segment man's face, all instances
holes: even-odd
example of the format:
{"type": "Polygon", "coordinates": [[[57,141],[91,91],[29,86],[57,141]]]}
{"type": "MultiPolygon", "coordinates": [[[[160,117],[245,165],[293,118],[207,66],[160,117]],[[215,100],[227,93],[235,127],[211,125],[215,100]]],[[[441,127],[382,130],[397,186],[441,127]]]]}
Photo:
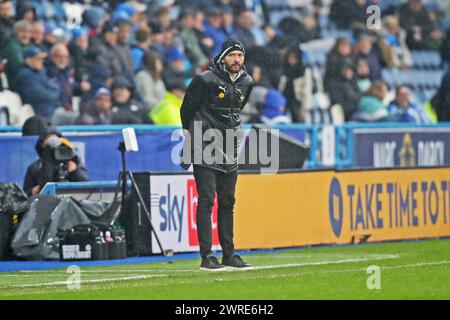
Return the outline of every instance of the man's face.
{"type": "Polygon", "coordinates": [[[219,15],[211,15],[213,16],[209,16],[208,19],[209,23],[215,28],[220,28],[222,24],[222,17],[219,15]]]}
{"type": "Polygon", "coordinates": [[[410,90],[407,88],[401,88],[398,93],[397,98],[397,103],[400,107],[405,108],[406,108],[410,105],[411,101],[410,94],[410,90]]]}
{"type": "Polygon", "coordinates": [[[254,22],[253,13],[250,11],[244,11],[239,15],[237,20],[239,25],[244,28],[249,29],[250,29],[254,26],[254,22]]]}
{"type": "Polygon", "coordinates": [[[194,16],[188,15],[184,17],[182,21],[185,28],[190,29],[194,28],[195,22],[194,16]]]}
{"type": "Polygon", "coordinates": [[[27,58],[26,63],[32,68],[36,70],[40,71],[44,69],[44,62],[45,56],[43,55],[37,55],[37,56],[29,58],[27,58]]]}
{"type": "Polygon", "coordinates": [[[69,57],[69,53],[66,47],[60,47],[52,53],[51,58],[53,62],[58,68],[59,69],[64,69],[68,66],[70,61],[69,57]]]}
{"type": "Polygon", "coordinates": [[[118,34],[117,39],[119,43],[123,44],[127,43],[131,33],[131,26],[128,24],[121,24],[118,29],[118,34]]]}
{"type": "Polygon", "coordinates": [[[119,104],[121,104],[126,103],[129,99],[131,95],[131,92],[126,88],[115,88],[113,91],[113,97],[115,102],[119,104]]]}
{"type": "Polygon", "coordinates": [[[0,18],[7,19],[11,18],[13,15],[13,9],[12,2],[10,1],[8,1],[1,4],[0,5],[0,18]]]}
{"type": "Polygon", "coordinates": [[[96,104],[97,108],[104,112],[108,111],[111,107],[112,104],[111,97],[109,94],[100,94],[96,99],[96,104]]]}
{"type": "Polygon", "coordinates": [[[32,35],[32,31],[31,28],[25,28],[21,29],[16,32],[16,36],[20,43],[27,45],[30,43],[32,35]]]}
{"type": "Polygon", "coordinates": [[[116,45],[117,41],[118,38],[117,33],[113,32],[106,32],[104,36],[105,42],[109,44],[110,45],[116,45]]]}
{"type": "Polygon", "coordinates": [[[89,42],[88,37],[84,36],[81,36],[77,38],[75,42],[78,47],[84,50],[87,50],[89,46],[89,42]]]}
{"type": "Polygon", "coordinates": [[[235,50],[231,52],[223,58],[223,62],[227,71],[231,73],[239,73],[243,66],[245,58],[244,59],[244,54],[240,51],[235,50]]]}
{"type": "Polygon", "coordinates": [[[372,48],[372,44],[370,40],[371,39],[366,38],[362,38],[359,43],[359,47],[360,51],[364,53],[368,53],[371,52],[372,48]]]}
{"type": "Polygon", "coordinates": [[[32,33],[32,38],[34,42],[34,43],[39,44],[44,40],[45,30],[45,29],[44,25],[40,24],[35,24],[32,33]]]}
{"type": "Polygon", "coordinates": [[[414,1],[411,1],[409,5],[410,9],[414,12],[418,12],[422,10],[422,5],[421,1],[417,0],[412,0],[414,1]]]}
{"type": "Polygon", "coordinates": [[[176,60],[169,64],[172,69],[180,72],[185,71],[185,67],[184,60],[181,59],[177,60],[176,60]]]}
{"type": "Polygon", "coordinates": [[[354,73],[352,68],[349,68],[347,67],[343,69],[343,74],[344,78],[348,80],[352,80],[354,76],[354,73]]]}
{"type": "Polygon", "coordinates": [[[223,23],[226,26],[232,26],[234,22],[234,18],[233,14],[229,12],[225,12],[222,17],[223,23]]]}

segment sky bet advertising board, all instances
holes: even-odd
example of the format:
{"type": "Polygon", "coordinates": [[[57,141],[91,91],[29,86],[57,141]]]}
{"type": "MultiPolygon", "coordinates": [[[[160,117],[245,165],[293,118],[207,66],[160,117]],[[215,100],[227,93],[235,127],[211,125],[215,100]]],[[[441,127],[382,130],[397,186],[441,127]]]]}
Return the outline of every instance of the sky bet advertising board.
{"type": "MultiPolygon", "coordinates": [[[[191,175],[153,175],[150,177],[151,189],[151,211],[152,223],[162,243],[164,249],[171,249],[176,252],[190,252],[199,250],[196,221],[196,212],[198,199],[198,195],[194,177],[191,175]]],[[[217,221],[217,197],[214,203],[212,218],[213,242],[213,249],[215,250],[219,248],[217,221]]],[[[152,244],[152,253],[161,253],[156,241],[153,235],[152,244]]]]}
{"type": "Polygon", "coordinates": [[[354,165],[357,167],[373,167],[377,168],[388,167],[408,167],[439,166],[450,165],[450,128],[390,128],[388,129],[370,128],[364,129],[354,129],[353,133],[354,137],[353,155],[354,165]]]}

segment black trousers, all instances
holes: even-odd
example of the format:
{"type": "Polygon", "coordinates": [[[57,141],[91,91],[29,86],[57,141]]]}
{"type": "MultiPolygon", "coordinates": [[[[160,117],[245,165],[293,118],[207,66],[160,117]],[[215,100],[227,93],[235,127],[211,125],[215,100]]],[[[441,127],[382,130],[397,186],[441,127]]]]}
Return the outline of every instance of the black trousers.
{"type": "Polygon", "coordinates": [[[211,220],[212,210],[216,191],[218,198],[218,229],[220,245],[221,245],[224,257],[228,258],[234,255],[233,230],[233,212],[235,201],[235,188],[237,180],[237,172],[225,173],[203,166],[194,165],[194,175],[198,192],[197,215],[197,230],[200,247],[200,255],[204,258],[212,255],[211,247],[212,247],[212,224],[211,220]]]}

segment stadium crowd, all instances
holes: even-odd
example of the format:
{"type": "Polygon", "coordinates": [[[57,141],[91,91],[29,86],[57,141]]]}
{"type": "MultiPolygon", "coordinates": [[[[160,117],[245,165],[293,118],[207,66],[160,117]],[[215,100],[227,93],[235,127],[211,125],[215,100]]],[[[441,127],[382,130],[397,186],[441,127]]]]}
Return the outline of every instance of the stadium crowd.
{"type": "Polygon", "coordinates": [[[267,124],[324,122],[324,115],[328,115],[331,123],[341,123],[345,121],[395,121],[427,124],[439,121],[450,121],[450,73],[445,74],[438,90],[424,99],[418,99],[417,94],[407,83],[389,84],[383,76],[384,70],[397,70],[400,74],[415,69],[412,51],[440,52],[441,60],[436,68],[444,72],[450,62],[450,18],[447,1],[407,0],[403,1],[357,0],[301,0],[293,1],[235,0],[184,0],[100,1],[0,0],[0,113],[7,115],[0,124],[19,124],[34,114],[55,125],[140,124],[146,123],[176,125],[181,123],[179,112],[186,88],[195,74],[207,68],[213,57],[219,53],[222,42],[231,36],[239,39],[246,46],[246,68],[254,79],[255,87],[242,116],[242,122],[262,122],[267,124]],[[381,6],[381,28],[372,29],[366,24],[370,15],[366,9],[373,4],[381,6]],[[309,50],[315,44],[327,53],[322,69],[313,64],[309,50]],[[9,102],[12,93],[19,95],[21,103],[32,107],[13,108],[9,102]]]}

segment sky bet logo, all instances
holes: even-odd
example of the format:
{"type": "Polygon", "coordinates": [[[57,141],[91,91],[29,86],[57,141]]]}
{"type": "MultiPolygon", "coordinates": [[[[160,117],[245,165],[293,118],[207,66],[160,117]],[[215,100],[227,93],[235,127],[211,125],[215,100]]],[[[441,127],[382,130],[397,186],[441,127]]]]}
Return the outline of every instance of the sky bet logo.
{"type": "Polygon", "coordinates": [[[335,176],[330,183],[329,194],[329,215],[332,231],[336,237],[340,237],[344,226],[352,232],[381,229],[413,228],[441,224],[450,224],[450,181],[411,181],[407,183],[401,183],[392,181],[373,183],[365,183],[342,185],[335,176]]]}
{"type": "Polygon", "coordinates": [[[169,183],[167,186],[167,195],[161,195],[159,199],[159,211],[162,221],[160,224],[160,231],[173,231],[178,232],[178,242],[181,242],[182,233],[183,225],[183,215],[185,203],[185,196],[173,195],[171,191],[171,186],[169,183]]]}
{"type": "MultiPolygon", "coordinates": [[[[168,183],[161,189],[162,193],[156,193],[152,194],[152,202],[159,212],[158,223],[159,221],[159,231],[162,232],[163,237],[168,237],[180,244],[187,245],[191,247],[199,245],[197,233],[197,226],[196,222],[198,198],[198,194],[195,181],[194,179],[189,179],[185,182],[181,183],[168,183]]],[[[213,245],[219,244],[217,219],[218,205],[216,196],[212,213],[212,241],[213,245]]]]}

